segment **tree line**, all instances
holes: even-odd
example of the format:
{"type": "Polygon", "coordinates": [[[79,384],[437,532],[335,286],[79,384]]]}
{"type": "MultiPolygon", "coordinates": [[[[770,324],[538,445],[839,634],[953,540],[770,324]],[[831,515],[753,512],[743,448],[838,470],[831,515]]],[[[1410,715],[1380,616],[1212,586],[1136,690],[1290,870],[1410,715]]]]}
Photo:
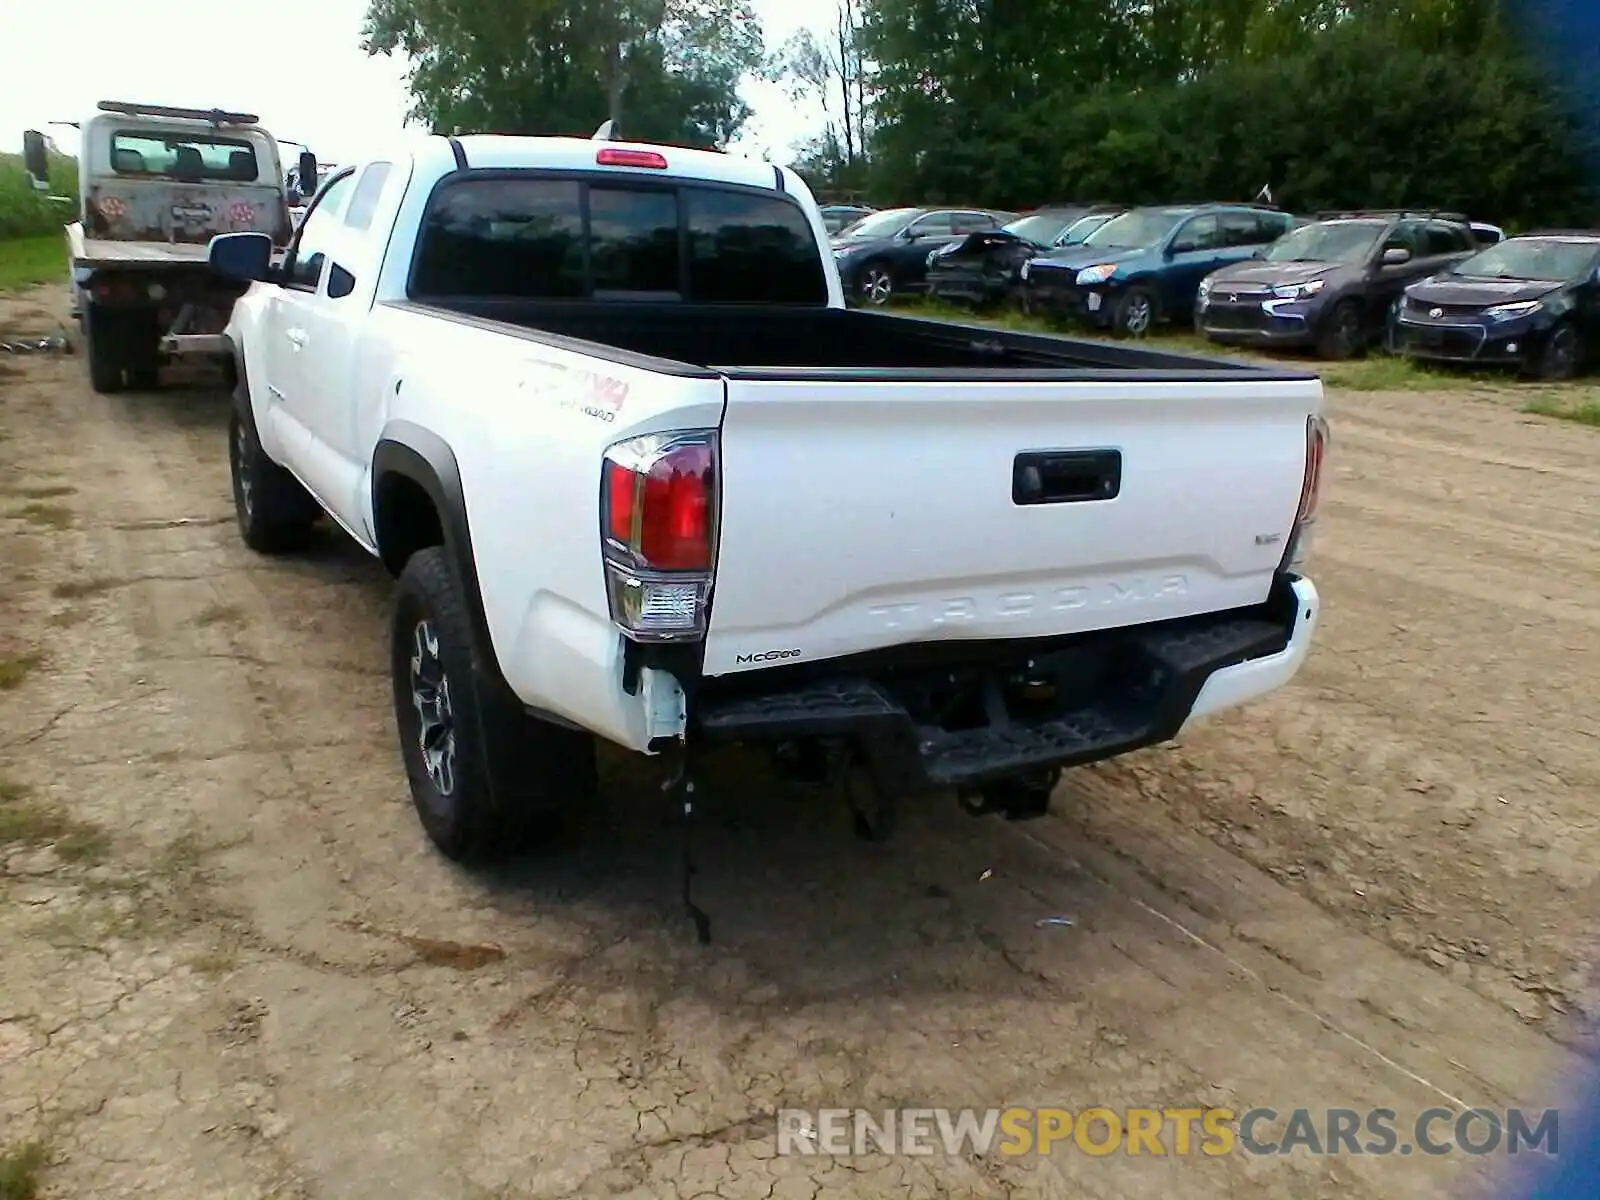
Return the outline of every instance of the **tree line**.
{"type": "Polygon", "coordinates": [[[725,146],[751,114],[738,96],[738,81],[757,71],[823,112],[824,125],[797,163],[819,194],[885,204],[959,202],[1023,209],[1058,198],[1139,202],[1250,198],[1265,184],[1279,203],[1299,211],[1376,205],[1446,207],[1514,226],[1598,223],[1600,75],[1592,69],[1600,12],[1591,0],[835,0],[835,20],[764,55],[760,27],[747,0],[371,0],[366,35],[368,51],[401,53],[410,61],[414,114],[434,127],[588,134],[606,117],[629,139],[725,146]]]}

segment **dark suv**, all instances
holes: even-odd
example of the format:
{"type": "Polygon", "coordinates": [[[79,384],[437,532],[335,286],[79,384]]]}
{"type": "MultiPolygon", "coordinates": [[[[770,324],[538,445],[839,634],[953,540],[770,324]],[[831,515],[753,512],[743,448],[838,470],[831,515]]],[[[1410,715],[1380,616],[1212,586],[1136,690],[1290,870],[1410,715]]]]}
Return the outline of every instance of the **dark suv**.
{"type": "Polygon", "coordinates": [[[1267,250],[1261,260],[1222,268],[1203,280],[1195,304],[1195,329],[1209,340],[1222,343],[1314,349],[1322,358],[1344,359],[1360,353],[1383,337],[1390,311],[1407,285],[1462,261],[1478,248],[1468,220],[1457,214],[1358,212],[1329,215],[1293,231],[1267,250]]]}

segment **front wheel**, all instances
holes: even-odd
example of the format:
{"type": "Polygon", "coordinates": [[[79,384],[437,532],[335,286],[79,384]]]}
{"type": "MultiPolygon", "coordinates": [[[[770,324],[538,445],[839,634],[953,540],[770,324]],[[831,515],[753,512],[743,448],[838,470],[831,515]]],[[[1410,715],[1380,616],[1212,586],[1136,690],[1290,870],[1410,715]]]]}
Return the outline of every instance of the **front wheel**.
{"type": "Polygon", "coordinates": [[[861,277],[860,292],[862,300],[867,304],[880,307],[888,304],[893,297],[895,289],[894,277],[887,265],[880,263],[871,263],[864,268],[861,277]]]}
{"type": "Polygon", "coordinates": [[[1581,336],[1576,326],[1570,321],[1565,321],[1550,332],[1537,359],[1535,372],[1539,379],[1550,381],[1563,381],[1572,379],[1577,375],[1583,363],[1584,349],[1581,336]]]}
{"type": "Polygon", "coordinates": [[[1359,306],[1354,300],[1345,300],[1336,305],[1325,320],[1317,340],[1317,352],[1321,358],[1337,361],[1347,360],[1360,354],[1364,347],[1361,311],[1359,306]]]}
{"type": "Polygon", "coordinates": [[[243,541],[253,550],[267,555],[303,550],[310,540],[312,528],[320,510],[315,500],[309,495],[292,474],[269,458],[260,444],[252,419],[242,416],[237,402],[230,413],[229,436],[229,459],[237,522],[243,541]]]}
{"type": "Polygon", "coordinates": [[[1125,292],[1117,301],[1113,317],[1113,329],[1117,335],[1141,338],[1152,332],[1157,319],[1157,306],[1153,294],[1143,288],[1135,287],[1125,292]]]}

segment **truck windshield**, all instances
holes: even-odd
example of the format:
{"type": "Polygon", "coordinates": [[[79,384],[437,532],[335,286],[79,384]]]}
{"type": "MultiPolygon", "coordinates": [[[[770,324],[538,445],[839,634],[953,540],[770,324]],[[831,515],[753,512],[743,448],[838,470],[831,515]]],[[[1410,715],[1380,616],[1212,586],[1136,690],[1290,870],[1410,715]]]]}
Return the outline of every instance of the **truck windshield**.
{"type": "Polygon", "coordinates": [[[157,175],[183,180],[221,180],[237,182],[254,182],[258,177],[258,165],[255,151],[250,142],[242,139],[200,134],[118,131],[112,136],[111,165],[116,174],[128,176],[157,175]]]}
{"type": "Polygon", "coordinates": [[[639,184],[620,178],[499,177],[446,181],[435,190],[423,220],[408,288],[411,297],[685,301],[700,304],[750,304],[827,305],[827,286],[821,253],[803,210],[791,198],[748,190],[662,181],[639,184]]]}

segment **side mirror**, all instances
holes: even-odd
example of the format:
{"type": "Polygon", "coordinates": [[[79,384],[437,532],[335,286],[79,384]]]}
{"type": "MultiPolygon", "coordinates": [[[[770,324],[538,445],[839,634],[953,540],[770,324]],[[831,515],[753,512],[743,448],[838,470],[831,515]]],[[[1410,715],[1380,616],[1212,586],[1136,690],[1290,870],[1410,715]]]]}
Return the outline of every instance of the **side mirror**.
{"type": "Polygon", "coordinates": [[[49,171],[47,141],[41,131],[29,130],[23,134],[24,160],[25,169],[32,179],[32,186],[37,190],[48,190],[49,171]]]}
{"type": "Polygon", "coordinates": [[[316,156],[307,149],[298,155],[297,178],[297,187],[300,195],[308,199],[314,195],[317,189],[318,167],[316,156]]]}
{"type": "Polygon", "coordinates": [[[273,241],[269,234],[255,232],[214,235],[208,244],[208,262],[211,269],[226,278],[250,282],[269,280],[272,276],[273,241]]]}
{"type": "Polygon", "coordinates": [[[1381,266],[1393,266],[1402,265],[1410,261],[1412,257],[1410,250],[1401,247],[1391,247],[1384,250],[1381,259],[1381,266]]]}

